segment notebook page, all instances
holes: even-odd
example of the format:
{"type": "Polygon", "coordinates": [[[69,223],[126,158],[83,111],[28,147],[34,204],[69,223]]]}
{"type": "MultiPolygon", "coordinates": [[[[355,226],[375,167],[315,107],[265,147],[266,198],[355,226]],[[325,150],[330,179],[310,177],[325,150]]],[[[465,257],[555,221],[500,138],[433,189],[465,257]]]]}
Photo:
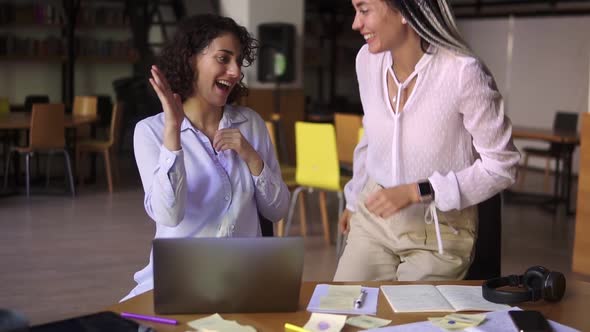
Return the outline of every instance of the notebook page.
{"type": "Polygon", "coordinates": [[[482,286],[470,286],[448,285],[440,285],[436,287],[440,292],[455,309],[457,311],[490,311],[505,310],[510,308],[510,306],[503,304],[499,304],[493,303],[484,299],[482,293],[482,286]]]}
{"type": "MultiPolygon", "coordinates": [[[[351,301],[346,303],[350,303],[350,309],[326,308],[323,306],[327,303],[321,303],[323,298],[327,297],[331,285],[325,284],[317,284],[307,306],[307,311],[312,312],[328,313],[347,314],[358,315],[362,314],[369,315],[375,315],[377,311],[377,305],[379,294],[379,288],[367,287],[360,288],[366,292],[365,303],[359,308],[354,308],[351,301]]],[[[339,293],[340,289],[335,292],[339,293]]]]}
{"type": "Polygon", "coordinates": [[[361,285],[328,285],[328,289],[327,294],[320,298],[320,304],[319,308],[323,310],[350,310],[354,309],[354,301],[360,296],[361,292],[361,285]]]}
{"type": "Polygon", "coordinates": [[[433,285],[402,285],[390,286],[389,285],[380,287],[394,312],[451,312],[455,310],[451,305],[433,285]]]}

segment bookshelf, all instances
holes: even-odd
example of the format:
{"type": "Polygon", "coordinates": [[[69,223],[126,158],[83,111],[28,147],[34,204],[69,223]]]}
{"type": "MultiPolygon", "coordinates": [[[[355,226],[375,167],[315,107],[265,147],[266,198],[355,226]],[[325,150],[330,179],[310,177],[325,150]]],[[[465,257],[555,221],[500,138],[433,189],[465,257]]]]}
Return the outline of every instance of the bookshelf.
{"type": "Polygon", "coordinates": [[[315,114],[324,113],[331,114],[334,109],[353,109],[355,113],[359,112],[356,104],[360,99],[356,84],[355,61],[357,52],[365,42],[359,33],[352,30],[351,26],[353,19],[353,10],[340,6],[328,5],[322,2],[307,0],[305,10],[304,52],[303,59],[304,65],[305,93],[311,103],[308,112],[315,114]]]}
{"type": "Polygon", "coordinates": [[[95,0],[91,1],[71,0],[56,1],[52,0],[26,1],[9,0],[0,3],[0,63],[21,66],[33,63],[61,66],[61,75],[62,99],[67,105],[73,100],[76,65],[96,65],[133,64],[138,60],[139,56],[133,45],[129,19],[126,9],[126,1],[105,1],[95,0]]]}
{"type": "MultiPolygon", "coordinates": [[[[9,3],[0,4],[0,61],[42,61],[46,58],[48,62],[66,62],[70,60],[67,54],[65,35],[68,28],[68,14],[63,7],[48,3],[23,4],[9,3]],[[40,37],[30,37],[22,30],[46,30],[46,36],[40,37]]],[[[105,30],[129,30],[129,20],[124,13],[123,3],[107,5],[91,2],[79,6],[75,15],[74,48],[75,60],[82,57],[86,63],[132,63],[138,58],[130,38],[123,40],[115,40],[111,38],[98,38],[91,36],[93,32],[105,30]]]]}

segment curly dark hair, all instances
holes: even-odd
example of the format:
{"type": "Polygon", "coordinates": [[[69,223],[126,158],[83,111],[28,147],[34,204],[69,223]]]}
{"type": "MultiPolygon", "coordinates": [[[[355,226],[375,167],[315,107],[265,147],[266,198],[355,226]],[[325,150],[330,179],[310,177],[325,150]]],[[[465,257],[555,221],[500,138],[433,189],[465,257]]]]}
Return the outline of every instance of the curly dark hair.
{"type": "MultiPolygon", "coordinates": [[[[258,41],[252,37],[245,27],[238,25],[232,18],[209,14],[202,14],[189,17],[183,20],[179,25],[173,38],[164,47],[158,59],[158,66],[163,72],[170,85],[172,91],[180,95],[183,102],[193,95],[195,74],[194,55],[202,51],[216,38],[225,33],[231,33],[239,40],[241,47],[241,58],[237,60],[244,67],[250,66],[256,58],[258,46],[258,41]]],[[[228,97],[227,103],[230,104],[249,92],[243,81],[243,72],[240,81],[235,86],[228,97]]]]}

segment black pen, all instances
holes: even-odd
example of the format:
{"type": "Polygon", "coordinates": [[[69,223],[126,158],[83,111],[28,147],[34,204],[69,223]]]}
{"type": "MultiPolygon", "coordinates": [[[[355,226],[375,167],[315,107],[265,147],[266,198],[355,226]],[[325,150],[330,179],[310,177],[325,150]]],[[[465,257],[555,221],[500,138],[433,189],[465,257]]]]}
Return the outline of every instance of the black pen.
{"type": "Polygon", "coordinates": [[[361,293],[358,298],[354,301],[354,305],[356,309],[358,309],[362,307],[367,293],[366,292],[364,289],[361,289],[361,293]]]}

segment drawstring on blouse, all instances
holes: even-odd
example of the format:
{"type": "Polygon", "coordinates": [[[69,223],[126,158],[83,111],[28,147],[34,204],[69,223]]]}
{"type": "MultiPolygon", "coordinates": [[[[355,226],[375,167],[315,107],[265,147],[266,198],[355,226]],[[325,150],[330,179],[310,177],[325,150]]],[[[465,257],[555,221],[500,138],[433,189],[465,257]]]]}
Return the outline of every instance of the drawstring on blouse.
{"type": "MultiPolygon", "coordinates": [[[[430,224],[434,221],[437,240],[438,250],[439,254],[444,254],[443,247],[442,238],[441,236],[439,222],[435,203],[433,200],[428,206],[425,212],[424,220],[426,224],[430,224]]],[[[452,231],[456,236],[459,232],[452,225],[448,224],[447,225],[452,231]]]]}
{"type": "MultiPolygon", "coordinates": [[[[399,148],[401,134],[399,122],[401,113],[400,105],[401,101],[401,95],[403,91],[414,79],[419,72],[415,69],[404,82],[400,83],[393,71],[392,67],[388,67],[388,73],[392,76],[393,80],[397,87],[397,93],[394,102],[395,102],[394,119],[394,132],[392,152],[393,169],[393,177],[396,183],[400,183],[401,179],[398,178],[401,173],[399,159],[400,161],[399,148]]],[[[436,235],[439,255],[444,253],[441,233],[435,202],[433,201],[427,207],[424,218],[426,224],[430,224],[434,221],[436,235]]],[[[454,234],[458,234],[458,231],[450,225],[448,225],[454,234]]],[[[389,95],[388,90],[386,90],[388,98],[389,100],[389,95]]]]}

